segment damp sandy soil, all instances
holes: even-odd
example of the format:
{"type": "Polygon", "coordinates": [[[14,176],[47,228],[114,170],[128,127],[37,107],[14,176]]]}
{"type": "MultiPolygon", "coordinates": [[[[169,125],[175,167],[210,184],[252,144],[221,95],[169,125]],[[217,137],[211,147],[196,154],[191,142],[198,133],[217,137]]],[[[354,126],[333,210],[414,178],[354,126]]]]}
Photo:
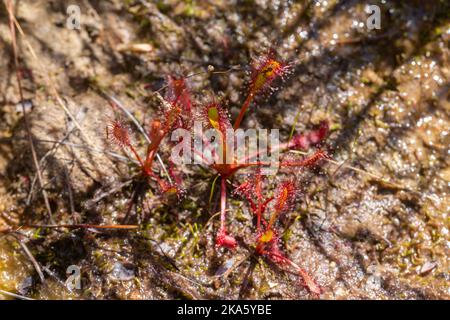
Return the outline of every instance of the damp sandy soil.
{"type": "MultiPolygon", "coordinates": [[[[39,184],[31,155],[17,84],[6,8],[0,7],[0,225],[0,290],[34,299],[312,299],[449,299],[450,125],[450,66],[449,62],[450,8],[447,1],[375,1],[381,8],[381,30],[367,30],[364,1],[176,1],[79,1],[20,1],[14,12],[25,36],[18,34],[21,79],[30,130],[42,170],[43,188],[39,184]],[[132,190],[132,180],[135,170],[105,138],[105,126],[115,116],[102,92],[114,96],[143,124],[157,115],[158,101],[152,92],[161,89],[168,74],[193,75],[188,82],[198,101],[211,92],[224,98],[231,116],[236,118],[246,90],[246,80],[251,59],[272,46],[284,60],[293,63],[293,72],[272,96],[259,102],[245,118],[244,127],[279,128],[282,139],[288,139],[293,127],[297,133],[313,129],[324,119],[330,122],[332,132],[326,142],[334,162],[326,162],[318,169],[296,175],[304,190],[294,209],[281,220],[283,253],[305,269],[324,290],[319,297],[309,294],[296,274],[288,273],[264,259],[253,255],[255,234],[251,214],[240,197],[230,197],[229,229],[239,242],[237,250],[215,249],[214,240],[219,224],[216,196],[209,206],[209,194],[215,175],[196,166],[184,168],[185,198],[161,200],[154,185],[146,192],[144,209],[134,212],[129,223],[139,223],[139,231],[100,231],[81,229],[25,228],[21,226],[50,224],[42,190],[46,192],[55,224],[117,224],[122,221],[132,190]],[[66,26],[66,7],[75,2],[81,7],[81,30],[69,30],[66,26]],[[67,290],[67,267],[76,265],[81,273],[81,289],[67,290]],[[212,67],[220,73],[207,72],[212,67]]],[[[146,142],[137,133],[135,138],[143,149],[146,142]]],[[[272,178],[267,187],[275,187],[278,179],[272,178]]],[[[0,292],[0,299],[12,297],[0,292]]]]}

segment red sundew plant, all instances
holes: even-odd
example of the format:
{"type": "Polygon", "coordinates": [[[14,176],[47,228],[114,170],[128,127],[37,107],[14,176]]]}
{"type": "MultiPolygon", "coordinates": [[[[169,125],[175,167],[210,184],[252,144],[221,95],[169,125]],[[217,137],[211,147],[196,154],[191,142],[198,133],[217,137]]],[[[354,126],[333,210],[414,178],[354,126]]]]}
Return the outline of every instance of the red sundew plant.
{"type": "MultiPolygon", "coordinates": [[[[167,192],[173,190],[174,186],[157,176],[152,170],[152,165],[155,153],[158,147],[159,146],[155,143],[151,146],[149,146],[147,154],[144,161],[137,151],[133,144],[131,140],[130,134],[130,130],[127,124],[122,120],[114,120],[107,126],[106,133],[108,139],[112,142],[124,149],[130,150],[133,154],[135,158],[138,163],[141,173],[143,177],[156,180],[162,192],[167,192]]],[[[152,131],[159,125],[157,123],[152,123],[152,131]]],[[[155,135],[153,132],[153,136],[155,135]]]]}
{"type": "MultiPolygon", "coordinates": [[[[281,77],[287,74],[291,67],[274,59],[274,53],[271,51],[268,55],[259,59],[254,69],[248,95],[242,107],[234,125],[232,129],[238,129],[244,114],[253,99],[258,92],[264,91],[269,91],[270,85],[277,77],[281,77]]],[[[220,247],[226,247],[232,249],[236,247],[237,243],[233,236],[227,235],[226,226],[226,202],[227,197],[226,180],[234,175],[238,170],[253,166],[259,166],[264,164],[260,162],[250,163],[245,161],[228,163],[217,163],[217,155],[213,153],[216,157],[212,162],[207,161],[201,156],[207,166],[213,169],[221,177],[221,194],[220,199],[221,211],[221,223],[219,231],[216,238],[216,244],[220,247]]],[[[215,101],[199,107],[199,117],[207,127],[216,129],[220,133],[219,142],[219,149],[217,153],[221,154],[222,159],[227,159],[227,130],[231,128],[231,122],[227,113],[220,104],[215,101]]],[[[322,122],[319,129],[308,133],[304,135],[299,134],[295,136],[288,142],[274,147],[282,151],[290,149],[301,149],[306,150],[312,145],[319,144],[326,136],[329,130],[328,122],[322,122]]],[[[326,155],[323,151],[316,154],[310,159],[306,158],[304,163],[298,161],[298,166],[308,166],[308,162],[315,162],[326,155]]],[[[247,157],[250,159],[258,156],[258,154],[247,157]]],[[[202,141],[209,143],[203,136],[202,141]]],[[[289,163],[288,166],[294,166],[294,163],[289,163]]]]}
{"type": "Polygon", "coordinates": [[[169,76],[167,102],[162,107],[160,119],[151,120],[147,134],[151,142],[148,144],[145,158],[141,157],[133,145],[128,125],[122,120],[115,120],[106,128],[107,137],[114,143],[124,149],[130,150],[133,154],[139,165],[141,176],[147,179],[154,179],[158,183],[160,190],[164,193],[181,193],[181,181],[179,177],[175,177],[173,167],[169,172],[169,181],[162,179],[156,174],[153,171],[154,160],[162,142],[172,131],[178,128],[184,128],[189,127],[190,118],[192,118],[190,96],[184,79],[177,79],[169,76]]]}
{"type": "Polygon", "coordinates": [[[300,192],[296,182],[293,180],[285,180],[280,183],[275,192],[274,196],[269,197],[263,196],[263,177],[257,170],[250,179],[250,181],[245,182],[236,188],[236,193],[242,194],[249,204],[251,211],[257,217],[256,244],[255,252],[259,255],[265,256],[274,263],[281,266],[291,266],[302,278],[304,284],[312,294],[320,295],[321,289],[309,275],[306,271],[283,254],[279,246],[279,232],[276,228],[276,224],[282,215],[290,211],[300,192]]]}
{"type": "MultiPolygon", "coordinates": [[[[239,170],[247,168],[255,168],[256,174],[248,181],[241,184],[237,187],[231,182],[232,194],[239,193],[243,195],[256,219],[255,253],[266,257],[271,261],[281,266],[290,266],[300,275],[309,291],[319,295],[320,289],[306,272],[282,253],[279,247],[279,238],[277,228],[277,222],[282,215],[290,210],[299,193],[299,182],[291,178],[280,183],[273,197],[265,197],[263,190],[264,179],[260,172],[261,168],[268,165],[260,160],[260,152],[249,156],[243,160],[258,159],[253,162],[238,160],[234,154],[227,150],[227,136],[230,131],[238,129],[247,110],[257,94],[272,93],[274,80],[281,79],[290,72],[291,66],[278,60],[274,52],[270,52],[259,59],[254,64],[247,95],[233,126],[228,114],[220,102],[213,97],[203,104],[197,104],[192,98],[186,79],[169,76],[167,81],[164,107],[158,120],[151,121],[148,132],[149,142],[145,158],[141,158],[131,141],[128,127],[121,121],[114,121],[107,129],[107,136],[118,145],[132,152],[138,162],[142,176],[147,180],[155,179],[163,193],[170,191],[179,195],[181,180],[171,164],[169,171],[169,182],[161,178],[153,172],[154,159],[162,143],[163,139],[176,129],[180,128],[192,130],[192,120],[200,120],[203,127],[216,130],[218,134],[213,140],[205,135],[198,137],[211,153],[208,159],[202,150],[196,150],[194,145],[191,151],[193,155],[201,158],[201,164],[214,171],[220,179],[220,226],[216,236],[216,246],[231,249],[237,248],[238,241],[227,232],[227,180],[232,180],[239,170]],[[232,162],[228,161],[228,154],[232,155],[232,162]]],[[[295,149],[307,150],[322,143],[328,134],[329,130],[328,122],[323,121],[317,130],[295,135],[287,142],[271,146],[270,152],[279,151],[284,152],[295,149]]],[[[321,159],[328,157],[325,151],[319,150],[307,157],[284,156],[279,165],[286,168],[298,167],[303,168],[317,165],[321,159]]],[[[213,192],[216,179],[213,181],[213,192]]]]}

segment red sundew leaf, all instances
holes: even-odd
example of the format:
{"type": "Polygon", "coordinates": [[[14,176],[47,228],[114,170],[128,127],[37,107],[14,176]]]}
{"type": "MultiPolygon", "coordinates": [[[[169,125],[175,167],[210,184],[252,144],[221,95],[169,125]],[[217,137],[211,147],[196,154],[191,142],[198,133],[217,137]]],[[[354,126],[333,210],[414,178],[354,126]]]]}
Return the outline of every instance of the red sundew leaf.
{"type": "Polygon", "coordinates": [[[258,253],[265,256],[269,259],[274,263],[280,266],[289,266],[293,268],[298,274],[302,279],[302,285],[306,287],[311,293],[318,296],[322,293],[321,289],[307,272],[298,265],[291,260],[286,257],[280,249],[278,244],[279,238],[276,232],[273,230],[273,235],[270,241],[266,242],[259,241],[257,248],[258,253]]]}
{"type": "Polygon", "coordinates": [[[254,184],[253,184],[249,181],[245,181],[237,187],[235,189],[233,193],[237,195],[241,194],[246,196],[250,196],[253,192],[254,188],[254,184]]]}
{"type": "Polygon", "coordinates": [[[322,121],[318,129],[310,131],[304,134],[298,134],[293,136],[289,144],[289,149],[295,149],[306,150],[310,148],[310,146],[316,145],[321,143],[327,136],[329,132],[329,125],[328,121],[322,121]]]}
{"type": "Polygon", "coordinates": [[[261,225],[264,225],[266,227],[266,231],[269,231],[265,235],[265,241],[270,241],[271,237],[270,233],[271,225],[269,228],[264,216],[269,207],[270,203],[276,198],[274,197],[268,197],[263,194],[263,190],[264,176],[261,175],[259,170],[256,170],[254,174],[249,176],[249,180],[243,183],[235,189],[234,194],[242,196],[248,203],[251,211],[253,215],[257,218],[257,223],[256,225],[258,234],[261,235],[261,225]]]}
{"type": "Polygon", "coordinates": [[[315,152],[315,153],[308,157],[304,158],[300,157],[296,155],[290,155],[286,156],[283,160],[280,165],[282,167],[312,167],[316,166],[319,162],[320,160],[324,159],[328,159],[330,158],[328,154],[323,150],[319,150],[315,152]]]}
{"type": "Polygon", "coordinates": [[[294,181],[289,180],[287,181],[283,181],[279,186],[276,193],[275,198],[275,203],[274,207],[277,212],[284,212],[290,210],[293,203],[297,196],[298,189],[294,181]]]}
{"type": "Polygon", "coordinates": [[[164,110],[163,115],[163,122],[162,120],[164,131],[166,132],[170,131],[173,128],[182,126],[183,122],[181,115],[182,111],[181,107],[177,104],[168,104],[171,106],[166,110],[164,110]]]}
{"type": "Polygon", "coordinates": [[[236,248],[237,244],[237,242],[235,238],[231,236],[224,233],[220,233],[217,235],[216,242],[216,246],[219,247],[225,247],[229,249],[233,249],[236,248]]]}
{"type": "Polygon", "coordinates": [[[191,95],[187,82],[185,78],[177,78],[173,76],[167,76],[167,86],[168,88],[166,96],[167,103],[168,109],[167,107],[164,113],[164,117],[168,120],[168,125],[172,128],[179,128],[190,129],[192,125],[193,115],[192,111],[193,105],[191,95]]]}
{"type": "Polygon", "coordinates": [[[177,194],[178,198],[182,198],[185,195],[186,191],[183,186],[183,182],[182,173],[181,171],[177,169],[172,161],[169,161],[168,172],[169,175],[172,180],[172,182],[170,186],[172,192],[177,194]]]}
{"type": "Polygon", "coordinates": [[[182,176],[182,172],[176,168],[175,169],[175,164],[171,161],[169,161],[168,173],[174,182],[174,183],[178,185],[182,185],[183,181],[182,176]]]}
{"type": "Polygon", "coordinates": [[[130,128],[129,127],[126,123],[121,120],[113,120],[106,128],[106,135],[108,139],[117,145],[121,147],[127,146],[127,147],[131,146],[130,132],[130,128]]]}
{"type": "Polygon", "coordinates": [[[192,111],[194,104],[193,106],[191,95],[187,82],[185,78],[176,78],[172,76],[169,76],[167,82],[168,88],[166,98],[171,109],[177,109],[176,121],[172,124],[178,128],[190,129],[192,125],[193,115],[192,111]]]}
{"type": "Polygon", "coordinates": [[[245,181],[237,187],[236,188],[234,192],[236,194],[243,194],[248,196],[257,198],[258,196],[262,198],[262,191],[260,187],[263,180],[263,176],[262,176],[259,168],[252,170],[252,172],[247,175],[247,180],[245,181]]]}
{"type": "Polygon", "coordinates": [[[291,209],[295,199],[297,195],[297,188],[295,182],[291,180],[287,180],[282,182],[278,187],[273,198],[275,202],[272,208],[273,210],[269,220],[268,225],[264,223],[265,227],[265,231],[259,239],[258,241],[261,242],[269,243],[277,238],[273,228],[276,222],[280,218],[280,214],[281,214],[291,209]]]}
{"type": "Polygon", "coordinates": [[[150,139],[152,143],[156,141],[158,141],[163,137],[165,133],[163,127],[163,126],[160,121],[156,120],[153,120],[150,125],[149,136],[150,139]]]}
{"type": "Polygon", "coordinates": [[[269,52],[255,60],[253,65],[249,89],[250,95],[255,96],[260,92],[268,92],[273,90],[272,85],[273,81],[278,78],[283,78],[290,73],[292,69],[290,64],[285,63],[280,60],[276,58],[276,54],[274,50],[269,50],[269,52]]]}
{"type": "Polygon", "coordinates": [[[165,99],[158,95],[157,96],[160,100],[160,108],[158,114],[156,118],[153,122],[159,122],[163,131],[164,135],[168,133],[172,130],[178,128],[183,127],[183,128],[187,127],[187,119],[192,119],[192,115],[190,111],[185,113],[182,106],[179,102],[179,97],[172,99],[167,98],[165,99]]]}
{"type": "Polygon", "coordinates": [[[286,75],[290,73],[292,69],[290,64],[287,64],[276,58],[275,50],[270,50],[268,53],[257,59],[253,65],[250,82],[248,95],[242,106],[238,116],[233,124],[234,130],[239,128],[245,114],[254,98],[260,93],[272,93],[275,89],[272,84],[274,80],[279,78],[284,79],[286,75]]]}
{"type": "Polygon", "coordinates": [[[231,128],[231,124],[227,113],[219,103],[215,102],[211,102],[206,104],[200,108],[198,118],[204,123],[207,128],[213,128],[220,131],[222,134],[226,134],[226,130],[231,128]]]}
{"type": "Polygon", "coordinates": [[[310,275],[298,265],[291,260],[284,256],[279,249],[277,245],[271,247],[270,251],[266,252],[265,254],[270,260],[279,265],[287,265],[292,267],[298,274],[302,279],[302,285],[307,288],[309,292],[313,294],[318,296],[322,293],[322,289],[316,283],[310,275]]]}
{"type": "Polygon", "coordinates": [[[179,199],[180,199],[184,196],[185,192],[180,185],[177,185],[176,183],[165,181],[167,180],[162,179],[156,175],[152,173],[151,177],[158,183],[159,189],[162,194],[170,197],[175,195],[179,199]]]}
{"type": "Polygon", "coordinates": [[[235,195],[239,195],[246,199],[248,203],[253,214],[256,214],[258,209],[257,206],[253,200],[254,192],[254,184],[253,184],[248,181],[246,181],[237,187],[233,192],[235,195]]]}
{"type": "Polygon", "coordinates": [[[320,143],[325,139],[329,132],[329,122],[327,121],[322,121],[319,126],[319,129],[312,131],[309,134],[309,139],[311,143],[311,144],[315,145],[320,143]]]}
{"type": "Polygon", "coordinates": [[[168,88],[167,95],[167,100],[172,104],[178,104],[182,106],[183,111],[190,113],[192,108],[192,101],[190,92],[185,78],[177,78],[172,76],[168,76],[167,83],[168,88]]]}
{"type": "Polygon", "coordinates": [[[183,198],[185,195],[185,190],[174,184],[167,184],[167,187],[166,187],[162,189],[161,190],[162,193],[168,196],[175,196],[179,199],[183,198]]]}

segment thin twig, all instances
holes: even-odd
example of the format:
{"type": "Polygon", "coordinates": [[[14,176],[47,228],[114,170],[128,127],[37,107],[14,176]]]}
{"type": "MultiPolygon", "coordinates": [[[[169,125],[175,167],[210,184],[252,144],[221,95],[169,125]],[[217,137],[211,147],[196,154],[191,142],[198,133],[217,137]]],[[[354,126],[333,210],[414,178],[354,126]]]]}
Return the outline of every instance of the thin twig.
{"type": "Polygon", "coordinates": [[[223,273],[218,275],[215,275],[209,278],[227,278],[229,274],[233,271],[249,258],[254,254],[252,253],[247,253],[249,254],[245,255],[233,263],[231,267],[223,273]]]}
{"type": "MultiPolygon", "coordinates": [[[[53,152],[55,152],[58,147],[64,143],[61,142],[64,142],[70,135],[73,131],[73,129],[72,129],[60,140],[55,143],[46,153],[39,161],[39,165],[43,167],[44,162],[48,156],[49,157],[53,152]]],[[[29,206],[31,202],[32,197],[34,188],[37,181],[38,177],[39,176],[35,175],[32,181],[31,185],[26,202],[26,205],[29,206]]]]}
{"type": "Polygon", "coordinates": [[[3,295],[18,299],[25,300],[34,300],[34,299],[26,297],[22,295],[20,295],[13,293],[0,289],[0,294],[4,294],[3,295]]]}
{"type": "Polygon", "coordinates": [[[175,272],[171,271],[169,271],[171,275],[175,276],[192,283],[193,284],[197,285],[201,287],[205,287],[205,285],[201,283],[191,279],[186,276],[185,276],[180,273],[175,272]]]}
{"type": "Polygon", "coordinates": [[[70,174],[66,167],[64,166],[63,165],[63,169],[67,186],[67,189],[69,201],[69,206],[71,215],[72,215],[75,220],[74,222],[78,222],[75,215],[75,210],[74,197],[71,182],[70,174]]]}
{"type": "MultiPolygon", "coordinates": [[[[138,162],[134,160],[116,153],[109,151],[96,148],[87,146],[85,145],[72,143],[70,142],[61,142],[62,145],[65,145],[77,148],[84,149],[99,153],[105,154],[125,162],[130,162],[130,161],[135,163],[138,164],[138,162]]],[[[52,143],[59,142],[55,140],[43,139],[36,139],[36,141],[44,143],[52,143]]]]}
{"type": "Polygon", "coordinates": [[[23,228],[58,228],[79,229],[99,229],[130,230],[134,230],[139,228],[139,226],[137,225],[104,225],[84,224],[64,224],[60,225],[31,225],[23,226],[23,228]]]}
{"type": "Polygon", "coordinates": [[[102,193],[87,201],[86,201],[84,205],[85,209],[89,209],[93,207],[96,203],[100,201],[104,198],[110,195],[119,191],[133,182],[133,179],[126,181],[102,193]]]}
{"type": "Polygon", "coordinates": [[[13,233],[15,234],[11,234],[18,242],[21,247],[25,253],[32,263],[35,269],[38,274],[42,284],[45,280],[44,275],[39,264],[34,257],[23,240],[18,237],[19,234],[20,236],[20,233],[13,233]]]}
{"type": "Polygon", "coordinates": [[[49,275],[56,280],[56,282],[62,286],[63,288],[67,289],[67,288],[64,282],[51,270],[46,266],[42,266],[42,269],[49,275]]]}
{"type": "Polygon", "coordinates": [[[42,193],[47,211],[49,220],[52,223],[54,223],[52,213],[46,190],[44,188],[43,177],[32,137],[27,115],[26,106],[25,108],[21,79],[19,72],[18,47],[17,49],[16,34],[14,24],[15,18],[13,13],[14,11],[14,5],[12,0],[8,0],[7,5],[6,5],[9,15],[9,20],[13,51],[14,56],[14,60],[16,75],[21,102],[24,121],[27,133],[27,135],[31,151],[32,157],[42,191],[42,193]]]}

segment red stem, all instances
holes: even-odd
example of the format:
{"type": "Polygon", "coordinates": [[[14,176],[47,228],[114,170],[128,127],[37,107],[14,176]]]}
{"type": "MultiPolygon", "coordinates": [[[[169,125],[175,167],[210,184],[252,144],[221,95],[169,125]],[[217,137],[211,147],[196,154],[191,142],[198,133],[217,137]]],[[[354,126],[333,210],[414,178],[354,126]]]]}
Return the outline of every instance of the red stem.
{"type": "Polygon", "coordinates": [[[259,234],[261,222],[262,209],[262,205],[261,200],[262,200],[261,187],[261,179],[259,175],[257,178],[256,184],[257,202],[257,231],[259,234]]]}
{"type": "Polygon", "coordinates": [[[235,130],[239,128],[242,120],[244,116],[246,111],[248,108],[250,104],[253,99],[254,95],[252,92],[250,92],[242,106],[239,114],[235,122],[233,127],[234,129],[235,130]]]}
{"type": "Polygon", "coordinates": [[[221,223],[219,233],[222,234],[226,234],[226,196],[227,198],[226,189],[226,180],[223,176],[221,179],[221,214],[220,221],[221,223]]]}
{"type": "Polygon", "coordinates": [[[147,155],[144,168],[145,172],[147,170],[151,170],[151,168],[153,161],[156,149],[150,149],[147,155]]]}
{"type": "Polygon", "coordinates": [[[141,158],[135,149],[131,144],[128,144],[128,146],[132,152],[135,156],[139,163],[142,168],[144,168],[144,164],[141,158]]]}

